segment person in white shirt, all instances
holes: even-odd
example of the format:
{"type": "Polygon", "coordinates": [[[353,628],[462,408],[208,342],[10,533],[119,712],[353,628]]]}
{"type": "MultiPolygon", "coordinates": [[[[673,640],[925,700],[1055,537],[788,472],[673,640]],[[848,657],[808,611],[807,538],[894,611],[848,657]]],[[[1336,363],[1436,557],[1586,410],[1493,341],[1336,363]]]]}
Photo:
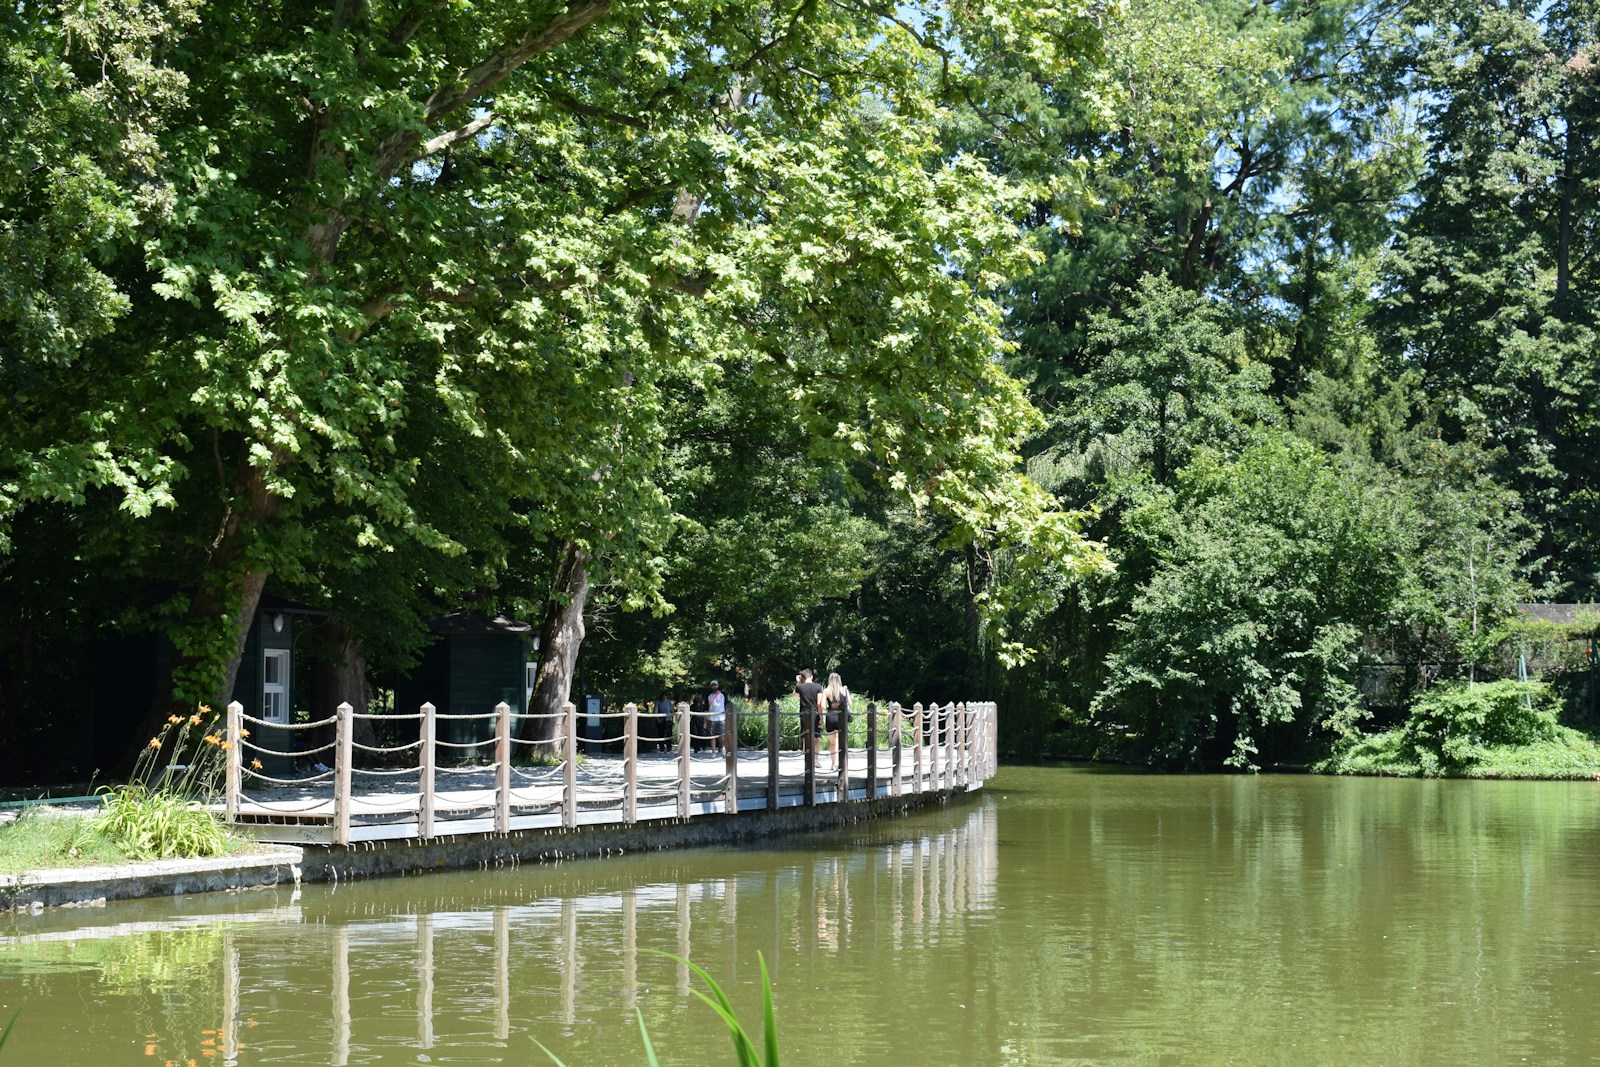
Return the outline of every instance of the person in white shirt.
{"type": "Polygon", "coordinates": [[[707,700],[707,731],[710,736],[709,748],[715,753],[722,752],[726,705],[726,699],[718,681],[713,680],[710,684],[707,700]]]}

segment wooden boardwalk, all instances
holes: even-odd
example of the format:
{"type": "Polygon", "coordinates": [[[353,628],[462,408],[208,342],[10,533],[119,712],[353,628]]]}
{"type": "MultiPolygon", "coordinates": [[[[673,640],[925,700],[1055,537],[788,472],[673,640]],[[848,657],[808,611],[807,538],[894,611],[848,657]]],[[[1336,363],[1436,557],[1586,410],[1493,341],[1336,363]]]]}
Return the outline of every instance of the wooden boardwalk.
{"type": "Polygon", "coordinates": [[[687,707],[680,705],[673,751],[640,753],[640,715],[634,705],[604,717],[614,728],[615,754],[580,756],[576,711],[569,703],[556,726],[558,761],[531,758],[553,746],[520,740],[516,731],[534,716],[517,716],[505,704],[482,716],[440,716],[427,704],[413,716],[361,716],[342,704],[335,718],[289,728],[246,717],[238,704],[229,705],[227,789],[221,808],[230,822],[264,841],[334,844],[532,830],[622,825],[976,788],[994,772],[995,706],[985,701],[924,708],[868,705],[865,746],[846,749],[839,770],[829,767],[830,754],[780,748],[781,727],[775,705],[764,716],[768,743],[763,747],[730,747],[740,727],[731,708],[725,724],[722,753],[697,751],[687,707]],[[258,756],[288,757],[252,739],[273,729],[269,736],[334,734],[334,741],[300,750],[299,766],[326,754],[332,765],[310,762],[308,771],[292,778],[275,777],[260,770],[258,756]],[[417,741],[385,747],[357,744],[355,722],[362,720],[417,720],[417,741]],[[439,720],[477,719],[494,733],[480,742],[449,743],[437,740],[439,720]],[[489,750],[488,762],[444,765],[439,756],[489,750]]]}

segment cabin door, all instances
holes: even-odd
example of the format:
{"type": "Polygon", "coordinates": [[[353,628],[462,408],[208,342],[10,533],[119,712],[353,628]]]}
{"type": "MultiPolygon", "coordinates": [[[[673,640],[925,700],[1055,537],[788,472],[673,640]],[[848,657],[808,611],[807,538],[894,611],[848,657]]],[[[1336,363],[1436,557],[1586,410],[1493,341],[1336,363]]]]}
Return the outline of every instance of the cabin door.
{"type": "Polygon", "coordinates": [[[288,723],[289,696],[290,652],[286,649],[264,649],[262,665],[262,720],[274,723],[288,723]]]}

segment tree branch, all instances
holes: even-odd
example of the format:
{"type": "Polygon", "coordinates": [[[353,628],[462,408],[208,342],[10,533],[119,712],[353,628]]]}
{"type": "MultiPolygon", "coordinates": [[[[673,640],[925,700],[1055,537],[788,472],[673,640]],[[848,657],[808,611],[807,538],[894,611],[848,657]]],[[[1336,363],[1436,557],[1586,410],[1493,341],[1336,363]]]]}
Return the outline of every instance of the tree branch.
{"type": "Polygon", "coordinates": [[[422,158],[443,150],[456,144],[474,137],[496,121],[496,116],[492,113],[488,113],[459,128],[436,136],[423,143],[418,158],[422,158]]]}

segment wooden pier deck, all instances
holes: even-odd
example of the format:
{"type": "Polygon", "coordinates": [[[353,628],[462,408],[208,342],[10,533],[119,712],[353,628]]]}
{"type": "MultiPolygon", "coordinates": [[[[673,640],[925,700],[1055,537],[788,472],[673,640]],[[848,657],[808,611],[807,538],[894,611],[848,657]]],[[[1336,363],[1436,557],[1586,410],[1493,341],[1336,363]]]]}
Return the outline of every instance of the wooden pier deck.
{"type": "Polygon", "coordinates": [[[555,742],[537,746],[516,736],[534,716],[518,716],[504,704],[481,716],[440,716],[427,704],[412,716],[362,716],[343,704],[333,719],[287,727],[250,718],[238,704],[229,705],[227,787],[221,809],[230,823],[264,841],[331,844],[616,825],[978,788],[995,770],[995,706],[987,701],[928,707],[868,706],[865,746],[844,749],[840,770],[829,768],[829,754],[783,748],[776,706],[765,712],[766,746],[743,746],[733,746],[741,724],[731,708],[723,732],[724,753],[698,751],[687,706],[679,706],[673,751],[640,753],[640,714],[633,704],[605,717],[616,753],[580,755],[576,709],[568,703],[556,724],[555,742]],[[255,738],[333,733],[333,741],[299,750],[297,764],[311,769],[290,779],[261,771],[259,756],[289,757],[255,738]],[[355,743],[355,722],[360,719],[416,720],[417,741],[384,747],[355,743]],[[437,740],[439,719],[479,719],[494,732],[481,742],[449,743],[437,740]],[[440,755],[490,753],[487,762],[442,764],[440,755]],[[553,747],[560,762],[531,758],[553,747]]]}

